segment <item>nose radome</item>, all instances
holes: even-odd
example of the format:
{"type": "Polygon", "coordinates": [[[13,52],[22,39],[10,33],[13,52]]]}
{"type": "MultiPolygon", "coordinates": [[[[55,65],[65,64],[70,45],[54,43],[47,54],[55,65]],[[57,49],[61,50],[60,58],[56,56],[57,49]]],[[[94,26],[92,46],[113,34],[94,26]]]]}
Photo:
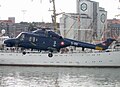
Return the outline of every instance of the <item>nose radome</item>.
{"type": "Polygon", "coordinates": [[[7,46],[5,47],[10,47],[11,43],[10,43],[9,39],[8,39],[4,41],[4,44],[7,46]]]}
{"type": "Polygon", "coordinates": [[[6,44],[10,41],[8,39],[4,41],[4,44],[6,44]]]}
{"type": "Polygon", "coordinates": [[[11,47],[15,45],[15,40],[13,39],[8,39],[4,41],[4,43],[7,47],[11,47]]]}

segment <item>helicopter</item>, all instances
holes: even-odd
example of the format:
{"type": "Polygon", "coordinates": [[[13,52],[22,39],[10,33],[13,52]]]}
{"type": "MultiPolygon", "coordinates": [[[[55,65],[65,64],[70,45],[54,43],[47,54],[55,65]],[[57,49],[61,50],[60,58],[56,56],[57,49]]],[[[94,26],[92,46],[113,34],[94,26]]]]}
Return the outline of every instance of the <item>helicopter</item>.
{"type": "MultiPolygon", "coordinates": [[[[44,29],[40,29],[32,32],[22,32],[15,38],[11,38],[4,41],[4,43],[6,46],[7,47],[21,47],[27,49],[34,49],[42,51],[49,51],[48,56],[51,57],[53,56],[53,52],[55,51],[60,52],[60,49],[65,48],[71,46],[78,47],[82,47],[82,51],[84,51],[85,48],[93,49],[98,50],[104,50],[108,49],[109,45],[114,41],[115,41],[115,39],[109,38],[105,41],[101,43],[97,44],[93,44],[84,42],[78,41],[72,39],[64,38],[60,35],[54,32],[54,31],[44,29]]],[[[26,54],[25,51],[24,54],[26,54]]]]}

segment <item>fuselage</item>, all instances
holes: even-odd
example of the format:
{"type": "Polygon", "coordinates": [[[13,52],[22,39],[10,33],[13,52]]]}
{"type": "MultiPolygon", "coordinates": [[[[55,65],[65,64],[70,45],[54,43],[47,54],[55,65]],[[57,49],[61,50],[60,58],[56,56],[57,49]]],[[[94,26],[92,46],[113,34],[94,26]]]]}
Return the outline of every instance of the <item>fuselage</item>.
{"type": "Polygon", "coordinates": [[[54,50],[60,50],[60,48],[64,48],[65,47],[70,46],[71,43],[67,41],[62,38],[58,38],[53,36],[42,35],[30,33],[24,33],[26,32],[22,33],[16,38],[12,39],[5,40],[7,41],[3,42],[8,45],[6,46],[12,47],[17,45],[18,47],[22,47],[26,48],[30,49],[29,48],[33,49],[44,50],[51,50],[49,51],[54,50]]]}

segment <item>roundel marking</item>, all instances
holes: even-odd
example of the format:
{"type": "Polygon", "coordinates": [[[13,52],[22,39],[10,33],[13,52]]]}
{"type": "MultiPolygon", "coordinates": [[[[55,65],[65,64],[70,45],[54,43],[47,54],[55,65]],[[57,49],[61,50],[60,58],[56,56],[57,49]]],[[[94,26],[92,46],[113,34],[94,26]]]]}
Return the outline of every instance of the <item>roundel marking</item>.
{"type": "Polygon", "coordinates": [[[105,13],[104,15],[102,12],[101,17],[100,19],[103,24],[105,21],[105,13]]]}
{"type": "Polygon", "coordinates": [[[81,5],[81,9],[82,11],[86,11],[87,9],[87,4],[86,3],[82,3],[81,5]]]}

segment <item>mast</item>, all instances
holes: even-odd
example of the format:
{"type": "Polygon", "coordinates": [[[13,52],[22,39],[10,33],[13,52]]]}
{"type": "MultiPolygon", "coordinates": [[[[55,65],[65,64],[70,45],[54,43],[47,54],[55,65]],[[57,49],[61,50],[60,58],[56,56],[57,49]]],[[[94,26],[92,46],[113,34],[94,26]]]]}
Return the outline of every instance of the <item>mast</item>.
{"type": "Polygon", "coordinates": [[[58,32],[57,28],[56,17],[57,15],[56,14],[55,1],[56,0],[50,0],[50,4],[52,1],[53,5],[53,9],[52,12],[53,10],[52,20],[54,28],[54,31],[57,32],[58,32]]]}
{"type": "MultiPolygon", "coordinates": [[[[51,16],[52,18],[53,25],[55,33],[56,32],[58,32],[57,28],[56,17],[56,16],[60,14],[56,14],[56,13],[55,0],[49,0],[50,3],[53,3],[53,10],[48,9],[50,10],[48,11],[53,11],[53,15],[51,16]]],[[[39,1],[42,3],[42,0],[39,1]]],[[[30,0],[32,1],[34,0],[30,0]]]]}

